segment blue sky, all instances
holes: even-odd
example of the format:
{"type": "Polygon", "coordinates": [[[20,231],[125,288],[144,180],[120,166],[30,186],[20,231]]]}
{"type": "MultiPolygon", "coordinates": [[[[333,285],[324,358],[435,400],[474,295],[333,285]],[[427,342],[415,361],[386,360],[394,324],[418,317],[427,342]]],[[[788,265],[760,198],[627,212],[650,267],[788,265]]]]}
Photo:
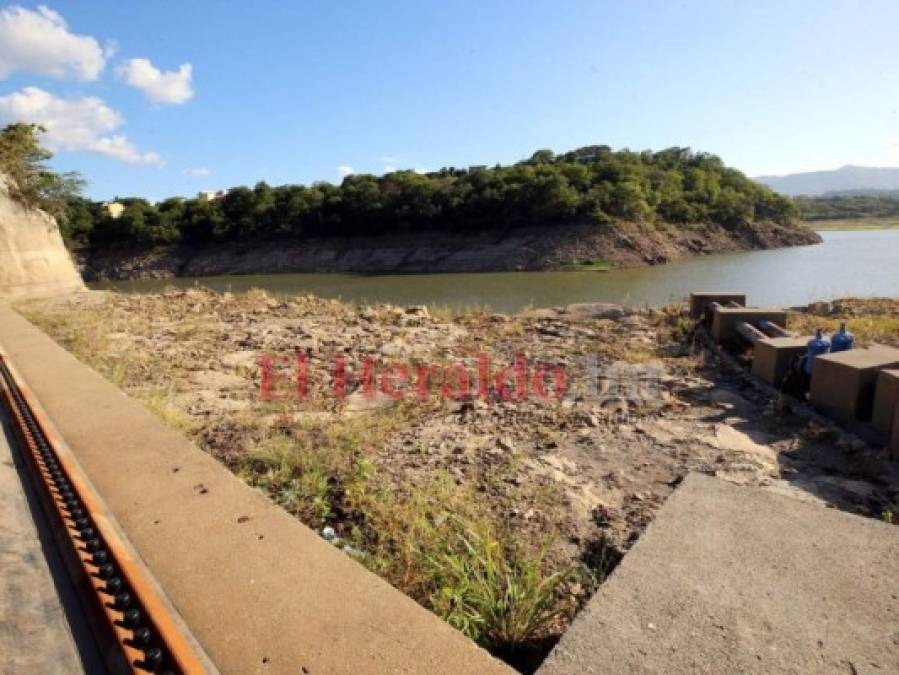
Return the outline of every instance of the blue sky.
{"type": "Polygon", "coordinates": [[[899,167],[899,2],[636,2],[488,0],[329,2],[92,2],[0,5],[0,121],[32,115],[55,125],[56,168],[82,171],[94,198],[139,195],[155,199],[265,180],[272,184],[340,180],[339,169],[380,173],[392,167],[422,169],[517,161],[544,147],[562,151],[589,144],[656,149],[677,145],[713,152],[751,175],[832,168],[849,163],[899,167]]]}

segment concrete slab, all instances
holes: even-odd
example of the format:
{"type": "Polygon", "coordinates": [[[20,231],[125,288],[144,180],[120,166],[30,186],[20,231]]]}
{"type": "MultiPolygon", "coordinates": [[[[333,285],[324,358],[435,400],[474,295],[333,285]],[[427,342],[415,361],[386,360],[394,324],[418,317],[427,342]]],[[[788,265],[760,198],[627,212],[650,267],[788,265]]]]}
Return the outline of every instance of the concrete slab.
{"type": "Polygon", "coordinates": [[[163,425],[151,412],[80,362],[10,308],[0,306],[0,343],[43,406],[140,555],[210,657],[223,673],[351,673],[359,675],[389,673],[468,673],[508,675],[513,671],[453,628],[328,543],[179,434],[163,425]]]}
{"type": "Polygon", "coordinates": [[[63,601],[57,591],[49,563],[45,556],[41,536],[26,495],[27,484],[23,485],[11,448],[12,442],[0,409],[0,516],[0,641],[0,671],[6,675],[31,675],[35,673],[49,673],[72,674],[85,672],[85,667],[74,642],[63,601]]]}
{"type": "Polygon", "coordinates": [[[568,675],[587,673],[656,673],[670,675],[693,673],[899,673],[899,604],[895,568],[899,553],[899,527],[818,506],[756,488],[740,487],[702,475],[690,475],[669,499],[642,537],[573,623],[537,674],[568,675]]]}
{"type": "Polygon", "coordinates": [[[735,302],[744,307],[746,303],[746,295],[742,293],[730,292],[694,292],[690,294],[690,314],[691,318],[696,319],[702,318],[705,314],[706,307],[713,302],[717,302],[723,304],[730,302],[735,302]]]}
{"type": "Polygon", "coordinates": [[[890,434],[894,418],[894,411],[899,400],[899,370],[893,369],[886,369],[879,372],[876,380],[875,391],[872,413],[872,426],[883,434],[890,434]]]}
{"type": "Polygon", "coordinates": [[[779,386],[791,365],[795,359],[802,356],[807,351],[807,343],[812,337],[787,337],[765,338],[755,343],[753,352],[752,373],[762,380],[774,386],[779,386]]]}
{"type": "Polygon", "coordinates": [[[865,349],[858,349],[819,356],[815,358],[811,381],[809,400],[816,408],[840,421],[849,422],[856,420],[867,421],[871,418],[876,382],[879,370],[899,367],[899,349],[882,345],[873,345],[865,349]]]}
{"type": "Polygon", "coordinates": [[[741,308],[722,307],[715,311],[712,320],[711,334],[714,340],[719,343],[730,342],[737,338],[736,325],[745,322],[755,325],[758,321],[765,320],[786,329],[787,312],[779,309],[757,308],[741,308]]]}

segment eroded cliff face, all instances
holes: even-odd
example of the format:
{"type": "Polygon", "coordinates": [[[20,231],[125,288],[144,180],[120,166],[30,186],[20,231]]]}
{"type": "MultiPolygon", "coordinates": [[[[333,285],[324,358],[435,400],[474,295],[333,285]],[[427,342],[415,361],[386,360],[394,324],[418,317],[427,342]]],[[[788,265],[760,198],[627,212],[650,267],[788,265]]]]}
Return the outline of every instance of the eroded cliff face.
{"type": "Polygon", "coordinates": [[[0,299],[13,299],[47,297],[84,290],[85,286],[63,242],[56,221],[42,210],[26,208],[10,197],[6,177],[0,174],[0,299]]]}

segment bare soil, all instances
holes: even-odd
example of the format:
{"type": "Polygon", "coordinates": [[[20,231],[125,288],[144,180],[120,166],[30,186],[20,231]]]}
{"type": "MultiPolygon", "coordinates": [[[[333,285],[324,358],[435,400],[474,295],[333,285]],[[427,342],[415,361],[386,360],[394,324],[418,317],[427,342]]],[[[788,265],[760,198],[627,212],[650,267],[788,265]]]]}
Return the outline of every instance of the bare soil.
{"type": "MultiPolygon", "coordinates": [[[[575,606],[584,601],[602,575],[630,548],[680,481],[692,471],[887,520],[899,514],[899,482],[882,446],[872,446],[828,423],[811,422],[787,402],[757,386],[744,370],[731,368],[694,336],[683,306],[637,312],[600,304],[528,311],[516,316],[478,314],[434,316],[425,307],[355,306],[311,296],[280,300],[258,291],[237,295],[191,290],[148,295],[87,294],[68,301],[29,303],[18,308],[54,338],[156,411],[161,417],[313,527],[348,543],[346,550],[427,605],[427,580],[410,578],[410,567],[398,566],[396,539],[403,537],[401,516],[385,517],[382,510],[407,508],[421,494],[448,484],[447,511],[458,507],[489,518],[508,539],[546,553],[542,563],[549,571],[578,566],[589,574],[565,588],[575,606]],[[441,387],[458,385],[441,367],[459,363],[469,370],[475,392],[479,354],[488,355],[493,374],[523,353],[531,369],[562,365],[571,382],[565,395],[506,400],[496,391],[462,401],[440,397],[441,387]],[[334,357],[344,356],[348,370],[362,376],[365,356],[376,360],[376,385],[388,364],[408,365],[412,379],[417,365],[438,364],[424,401],[415,397],[414,379],[403,389],[403,401],[381,393],[370,397],[350,383],[346,397],[334,396],[334,357]],[[324,482],[314,489],[272,478],[271,462],[260,469],[254,458],[271,455],[286,440],[325,463],[324,482]],[[263,400],[261,358],[267,354],[287,364],[272,391],[280,400],[263,400]],[[297,384],[292,366],[298,353],[308,358],[308,396],[302,401],[290,397],[297,384]],[[391,523],[399,530],[388,547],[385,534],[372,533],[372,523],[391,523]],[[589,360],[594,358],[602,396],[588,388],[589,360]],[[360,509],[360,466],[367,473],[368,507],[360,509]],[[323,460],[315,453],[330,450],[339,459],[323,460]],[[650,373],[633,387],[633,373],[650,373]]],[[[861,341],[899,342],[899,302],[847,300],[801,308],[790,319],[799,331],[848,319],[861,341]]],[[[572,614],[557,616],[544,633],[560,635],[572,614]]]]}

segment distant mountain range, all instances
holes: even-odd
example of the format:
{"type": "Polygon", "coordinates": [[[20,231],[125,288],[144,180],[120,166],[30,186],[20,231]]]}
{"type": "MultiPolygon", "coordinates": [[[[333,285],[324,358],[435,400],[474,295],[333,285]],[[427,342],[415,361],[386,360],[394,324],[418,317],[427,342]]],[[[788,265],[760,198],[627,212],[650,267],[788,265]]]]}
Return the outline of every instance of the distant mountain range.
{"type": "Polygon", "coordinates": [[[899,196],[899,168],[884,168],[847,165],[837,169],[790,174],[779,176],[757,176],[752,179],[767,186],[778,192],[789,196],[806,195],[811,196],[830,195],[882,194],[894,192],[899,196]]]}

